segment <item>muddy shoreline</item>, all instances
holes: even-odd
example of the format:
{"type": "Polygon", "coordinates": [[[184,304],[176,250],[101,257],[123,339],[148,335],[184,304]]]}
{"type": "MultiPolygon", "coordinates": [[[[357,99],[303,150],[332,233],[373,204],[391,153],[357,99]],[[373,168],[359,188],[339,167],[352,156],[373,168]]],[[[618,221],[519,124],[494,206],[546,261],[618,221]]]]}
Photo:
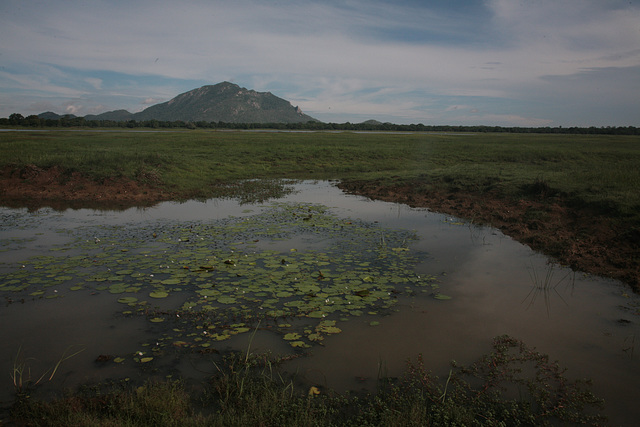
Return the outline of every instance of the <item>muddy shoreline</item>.
{"type": "Polygon", "coordinates": [[[390,186],[368,181],[356,181],[339,184],[342,190],[349,193],[362,195],[374,199],[402,203],[414,207],[424,207],[436,212],[463,218],[479,225],[487,225],[497,228],[505,234],[537,251],[545,254],[561,264],[587,273],[619,280],[629,285],[635,293],[640,292],[640,236],[638,231],[591,209],[571,207],[568,201],[560,197],[543,197],[512,200],[492,192],[476,193],[441,191],[416,192],[415,187],[408,185],[390,186]]]}
{"type": "MultiPolygon", "coordinates": [[[[493,226],[518,241],[553,258],[559,263],[587,273],[612,278],[626,283],[636,292],[640,292],[640,236],[638,231],[593,210],[573,207],[566,201],[559,197],[548,198],[542,197],[513,200],[491,192],[481,194],[445,191],[416,191],[414,186],[403,184],[394,186],[382,185],[373,181],[348,181],[338,185],[343,191],[375,199],[406,204],[413,207],[424,207],[436,212],[452,215],[480,224],[493,226]]],[[[43,170],[33,166],[18,171],[5,169],[0,176],[0,196],[2,206],[35,209],[47,206],[55,209],[88,208],[118,210],[136,206],[151,206],[162,201],[186,199],[184,195],[167,191],[152,184],[122,179],[107,179],[99,183],[77,174],[66,174],[55,168],[43,170]]]]}

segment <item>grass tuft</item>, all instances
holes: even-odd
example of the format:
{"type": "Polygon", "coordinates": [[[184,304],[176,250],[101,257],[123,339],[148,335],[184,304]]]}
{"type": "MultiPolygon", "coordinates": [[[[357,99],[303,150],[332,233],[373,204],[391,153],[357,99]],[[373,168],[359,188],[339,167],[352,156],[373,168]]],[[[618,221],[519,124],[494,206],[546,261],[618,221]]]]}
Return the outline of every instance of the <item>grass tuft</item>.
{"type": "Polygon", "coordinates": [[[272,358],[267,354],[237,352],[226,355],[204,393],[189,392],[180,381],[148,382],[138,387],[132,386],[115,387],[107,392],[97,387],[48,402],[36,402],[29,399],[18,399],[12,409],[12,421],[20,425],[66,426],[71,425],[114,426],[340,426],[411,426],[434,425],[458,426],[485,425],[598,425],[606,420],[598,411],[603,402],[591,393],[588,380],[570,381],[564,375],[564,369],[544,355],[508,335],[494,338],[492,351],[467,367],[453,363],[445,383],[426,370],[420,354],[415,361],[408,360],[405,374],[399,378],[380,378],[376,393],[354,393],[338,394],[314,385],[301,389],[294,385],[294,378],[284,378],[277,369],[282,360],[272,358]]]}

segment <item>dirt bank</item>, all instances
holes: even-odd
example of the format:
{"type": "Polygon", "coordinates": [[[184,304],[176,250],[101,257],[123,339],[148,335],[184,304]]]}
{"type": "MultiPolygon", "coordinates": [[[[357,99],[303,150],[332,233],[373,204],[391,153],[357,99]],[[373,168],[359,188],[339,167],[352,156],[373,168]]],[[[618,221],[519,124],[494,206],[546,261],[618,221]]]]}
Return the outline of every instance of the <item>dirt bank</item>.
{"type": "Polygon", "coordinates": [[[98,182],[87,178],[78,173],[73,172],[69,173],[58,168],[42,169],[35,166],[27,166],[20,169],[5,167],[0,176],[0,197],[4,206],[17,207],[26,207],[30,209],[37,209],[46,206],[61,210],[69,208],[123,209],[135,206],[150,206],[158,202],[174,199],[178,196],[150,183],[142,183],[121,178],[111,178],[98,182]]]}
{"type": "Polygon", "coordinates": [[[354,181],[338,185],[346,192],[363,195],[370,198],[407,204],[414,207],[426,207],[433,211],[452,215],[472,221],[477,224],[487,224],[499,229],[505,234],[524,244],[553,258],[562,264],[587,273],[613,278],[629,284],[635,292],[639,292],[640,264],[640,232],[591,209],[570,207],[568,202],[559,197],[539,197],[531,199],[511,200],[491,192],[480,194],[440,191],[416,192],[415,187],[410,185],[394,186],[384,186],[368,181],[354,181]]]}
{"type": "MultiPolygon", "coordinates": [[[[560,198],[547,198],[512,200],[491,193],[475,194],[471,193],[438,191],[420,192],[410,185],[385,186],[369,181],[351,181],[338,186],[347,192],[362,195],[375,199],[404,203],[414,207],[426,207],[433,211],[457,216],[481,224],[487,224],[497,228],[513,238],[554,258],[561,263],[578,270],[619,280],[629,284],[636,293],[640,290],[640,232],[608,217],[590,210],[573,208],[560,198]]],[[[181,199],[180,194],[167,191],[153,184],[121,179],[106,179],[100,184],[76,173],[66,173],[56,168],[45,170],[31,166],[20,169],[5,168],[0,176],[0,196],[3,206],[37,208],[48,206],[56,209],[77,208],[121,209],[137,206],[150,206],[161,201],[181,199]]]]}

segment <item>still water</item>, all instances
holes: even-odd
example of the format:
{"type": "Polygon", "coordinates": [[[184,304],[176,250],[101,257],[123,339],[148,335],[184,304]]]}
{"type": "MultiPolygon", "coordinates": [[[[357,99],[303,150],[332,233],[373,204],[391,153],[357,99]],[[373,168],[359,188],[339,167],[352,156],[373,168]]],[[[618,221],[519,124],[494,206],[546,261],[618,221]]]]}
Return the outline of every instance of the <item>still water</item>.
{"type": "MultiPolygon", "coordinates": [[[[507,334],[519,339],[567,367],[568,378],[592,378],[594,393],[606,400],[606,413],[613,425],[632,425],[640,416],[640,407],[635,403],[640,377],[640,347],[638,314],[640,299],[621,283],[588,275],[559,266],[490,227],[479,227],[462,220],[421,209],[344,194],[329,182],[305,182],[293,184],[294,192],[276,202],[320,204],[346,224],[356,220],[383,229],[410,230],[416,237],[406,244],[417,256],[414,273],[437,281],[438,291],[452,299],[438,300],[431,291],[400,292],[393,307],[336,321],[342,332],[325,336],[321,344],[304,349],[310,355],[290,361],[285,369],[296,373],[300,382],[339,390],[374,389],[379,371],[395,377],[401,373],[407,359],[422,354],[426,365],[434,374],[446,377],[451,359],[467,365],[489,351],[492,337],[507,334]]],[[[190,227],[235,218],[249,218],[269,209],[272,201],[255,204],[240,204],[233,200],[209,200],[180,203],[166,202],[150,208],[119,211],[69,210],[62,212],[45,209],[31,212],[20,209],[0,208],[0,328],[0,371],[3,375],[0,397],[3,406],[12,400],[13,387],[8,377],[18,352],[28,360],[33,372],[42,372],[55,365],[65,352],[84,347],[85,351],[62,363],[54,379],[38,388],[40,393],[107,379],[173,375],[198,380],[215,369],[207,357],[192,355],[170,358],[159,370],[140,369],[140,363],[96,363],[97,355],[131,355],[158,338],[158,330],[145,316],[124,316],[115,296],[101,288],[71,292],[60,282],[59,289],[47,288],[47,298],[30,294],[32,289],[4,290],[1,285],[34,256],[74,257],[75,251],[66,251],[80,235],[96,241],[110,229],[160,230],[168,224],[183,223],[190,227]]],[[[284,254],[311,248],[323,250],[329,238],[312,233],[256,242],[255,251],[266,250],[284,254]]],[[[287,355],[300,351],[270,331],[259,330],[251,342],[252,349],[287,355]]],[[[247,349],[250,334],[243,333],[217,344],[217,349],[247,349]]],[[[185,289],[157,302],[163,309],[179,307],[188,300],[185,289]]]]}

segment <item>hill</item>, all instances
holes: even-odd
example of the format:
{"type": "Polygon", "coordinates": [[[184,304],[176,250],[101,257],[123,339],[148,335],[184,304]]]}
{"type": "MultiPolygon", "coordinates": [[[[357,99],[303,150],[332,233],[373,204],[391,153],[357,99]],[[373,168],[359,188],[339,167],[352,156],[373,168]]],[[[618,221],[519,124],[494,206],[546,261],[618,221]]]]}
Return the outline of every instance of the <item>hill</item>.
{"type": "Polygon", "coordinates": [[[122,109],[120,110],[116,110],[107,112],[97,115],[88,115],[83,118],[86,120],[104,120],[121,121],[125,121],[133,119],[134,114],[133,114],[126,110],[122,109]]]}
{"type": "Polygon", "coordinates": [[[75,118],[76,116],[72,114],[59,115],[59,114],[49,111],[37,115],[40,117],[38,118],[47,120],[48,119],[54,120],[58,120],[62,118],[75,118]]]}
{"type": "Polygon", "coordinates": [[[166,121],[246,123],[304,123],[317,120],[305,114],[297,107],[292,106],[290,102],[276,96],[269,92],[259,92],[241,87],[229,82],[223,82],[215,85],[208,85],[180,94],[169,101],[151,106],[138,113],[132,114],[125,110],[120,110],[103,113],[98,115],[84,117],[90,120],[113,120],[118,121],[129,120],[142,121],[153,120],[166,121]]]}

